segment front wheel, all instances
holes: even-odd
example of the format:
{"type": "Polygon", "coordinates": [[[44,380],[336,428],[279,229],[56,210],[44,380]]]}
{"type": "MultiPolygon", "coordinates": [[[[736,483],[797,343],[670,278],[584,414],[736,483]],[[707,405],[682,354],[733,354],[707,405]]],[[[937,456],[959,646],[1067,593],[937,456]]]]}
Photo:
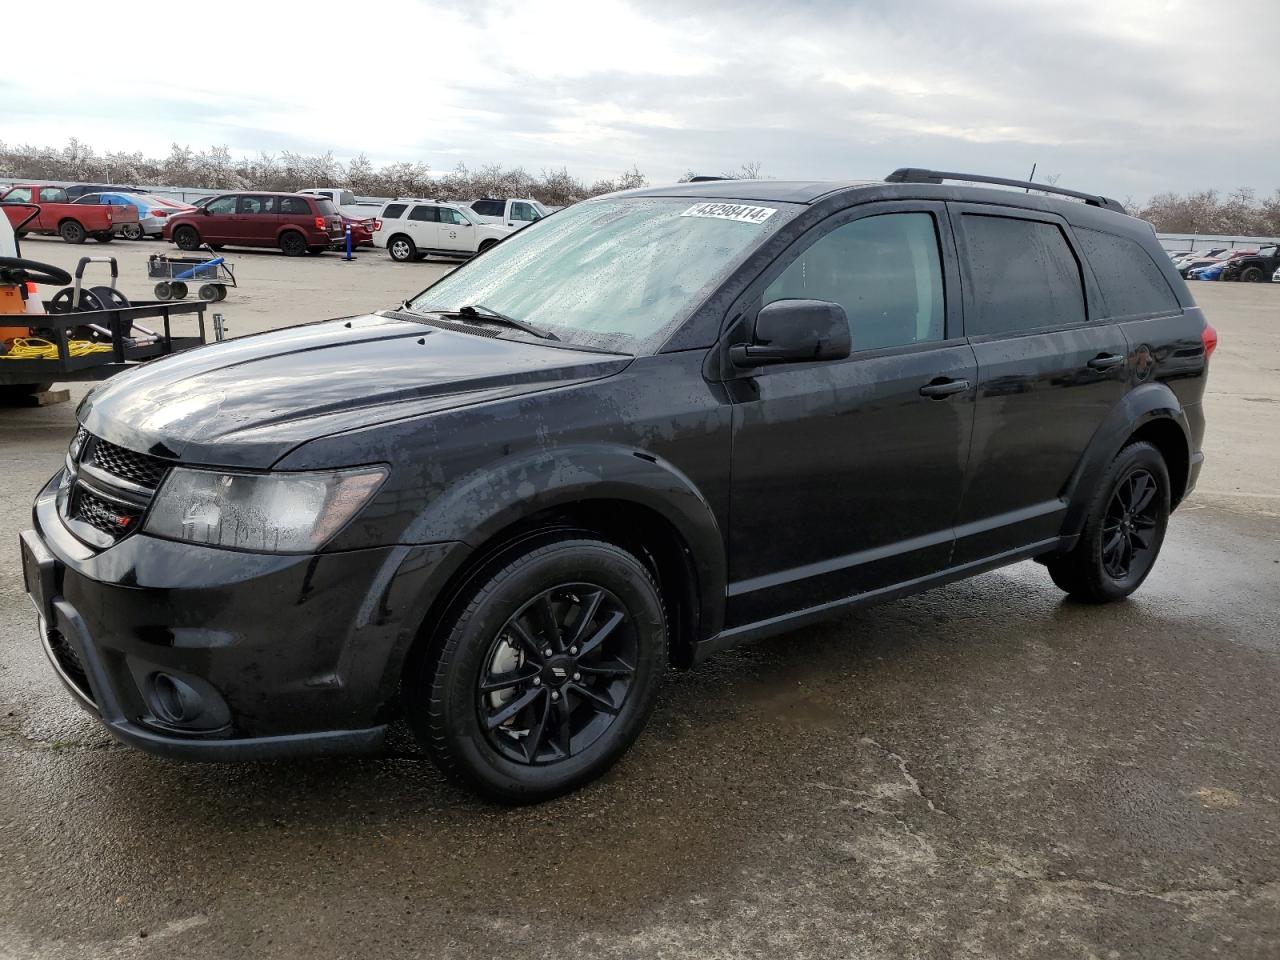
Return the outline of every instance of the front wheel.
{"type": "Polygon", "coordinates": [[[1072,552],[1049,560],[1046,565],[1055,584],[1072,596],[1085,602],[1104,603],[1125,598],[1140,586],[1154,566],[1164,538],[1171,509],[1170,483],[1166,464],[1160,452],[1148,442],[1134,442],[1125,447],[1115,459],[1095,492],[1080,539],[1072,552]]]}
{"type": "Polygon", "coordinates": [[[173,241],[181,250],[188,251],[194,251],[199,249],[200,243],[200,238],[198,232],[192,227],[183,225],[173,231],[172,236],[173,241]]]}
{"type": "Polygon", "coordinates": [[[443,772],[488,798],[509,803],[538,802],[580,787],[604,773],[636,739],[653,708],[666,663],[667,637],[662,598],[650,572],[638,558],[615,545],[586,535],[569,535],[501,558],[458,603],[437,644],[411,661],[404,679],[405,709],[417,738],[443,772]]]}
{"type": "Polygon", "coordinates": [[[1264,271],[1258,267],[1249,267],[1242,272],[1240,279],[1243,282],[1262,282],[1264,279],[1264,271]]]}
{"type": "Polygon", "coordinates": [[[142,227],[138,224],[131,223],[123,226],[121,230],[122,236],[127,239],[133,241],[141,241],[144,237],[144,233],[142,227]]]}

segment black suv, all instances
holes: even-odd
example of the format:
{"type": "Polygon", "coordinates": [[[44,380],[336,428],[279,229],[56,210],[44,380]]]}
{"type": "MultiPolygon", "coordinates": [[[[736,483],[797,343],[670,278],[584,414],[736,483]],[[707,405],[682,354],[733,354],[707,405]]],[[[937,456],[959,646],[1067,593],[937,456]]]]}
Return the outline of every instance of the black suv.
{"type": "Polygon", "coordinates": [[[1229,261],[1224,267],[1220,279],[1225,280],[1237,280],[1245,282],[1262,282],[1271,280],[1276,270],[1280,268],[1280,245],[1271,244],[1260,247],[1256,253],[1241,256],[1229,261]]]}
{"type": "Polygon", "coordinates": [[[902,169],[883,182],[707,182],[633,191],[582,202],[524,229],[395,309],[241,338],[165,358],[103,384],[84,400],[65,465],[38,495],[21,553],[50,661],[72,693],[124,743],[180,758],[246,758],[376,749],[399,715],[442,769],[492,798],[532,802],[577,787],[607,769],[641,733],[667,666],[688,667],[737,642],[790,630],[850,606],[904,595],[1032,557],[1070,594],[1094,603],[1126,597],[1152,570],[1171,511],[1192,489],[1201,466],[1202,392],[1216,338],[1148,226],[1108,199],[1056,189],[1074,200],[943,182],[992,178],[902,169]]]}

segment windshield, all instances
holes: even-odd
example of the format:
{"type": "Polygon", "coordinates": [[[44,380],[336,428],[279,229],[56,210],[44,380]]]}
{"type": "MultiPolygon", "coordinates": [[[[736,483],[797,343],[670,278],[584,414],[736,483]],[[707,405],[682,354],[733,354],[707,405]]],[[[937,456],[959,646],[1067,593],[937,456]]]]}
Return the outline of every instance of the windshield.
{"type": "Polygon", "coordinates": [[[786,204],[753,205],[702,202],[684,198],[619,198],[579,203],[520,230],[477,259],[449,274],[412,300],[409,307],[417,312],[454,311],[466,305],[481,305],[555,334],[562,341],[592,348],[637,354],[653,350],[722,282],[732,268],[793,215],[786,204]]]}

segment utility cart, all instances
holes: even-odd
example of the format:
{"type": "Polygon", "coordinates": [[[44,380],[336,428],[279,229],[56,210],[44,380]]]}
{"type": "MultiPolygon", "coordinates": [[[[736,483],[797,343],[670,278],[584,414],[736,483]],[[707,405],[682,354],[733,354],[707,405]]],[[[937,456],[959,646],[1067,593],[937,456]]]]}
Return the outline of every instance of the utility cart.
{"type": "Polygon", "coordinates": [[[220,256],[203,257],[199,256],[185,257],[154,254],[148,258],[148,278],[158,281],[153,289],[156,297],[159,301],[182,300],[188,295],[190,285],[199,284],[197,292],[200,299],[209,302],[220,301],[226,298],[228,287],[237,287],[233,265],[220,256]]]}

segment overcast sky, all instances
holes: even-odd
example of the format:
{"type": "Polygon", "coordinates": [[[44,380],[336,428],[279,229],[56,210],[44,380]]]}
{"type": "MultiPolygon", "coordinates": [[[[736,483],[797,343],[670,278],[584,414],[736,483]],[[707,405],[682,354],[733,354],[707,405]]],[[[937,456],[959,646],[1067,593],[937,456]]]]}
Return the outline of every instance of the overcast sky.
{"type": "Polygon", "coordinates": [[[439,3],[410,0],[293,4],[232,0],[201,6],[154,3],[110,7],[110,26],[99,26],[107,6],[78,0],[58,3],[51,34],[29,45],[8,43],[0,88],[0,140],[61,145],[73,134],[96,147],[164,155],[173,141],[199,148],[224,143],[235,153],[330,150],[343,160],[363,150],[373,161],[422,160],[439,170],[496,161],[537,171],[562,165],[589,181],[636,165],[656,184],[689,170],[714,174],[757,159],[767,176],[783,178],[881,177],[897,166],[929,166],[1025,177],[1033,162],[1066,185],[1139,200],[1159,191],[1251,186],[1266,194],[1280,186],[1280,2],[1259,0],[1240,9],[1178,0],[913,0],[907,3],[623,0],[439,3]]]}

